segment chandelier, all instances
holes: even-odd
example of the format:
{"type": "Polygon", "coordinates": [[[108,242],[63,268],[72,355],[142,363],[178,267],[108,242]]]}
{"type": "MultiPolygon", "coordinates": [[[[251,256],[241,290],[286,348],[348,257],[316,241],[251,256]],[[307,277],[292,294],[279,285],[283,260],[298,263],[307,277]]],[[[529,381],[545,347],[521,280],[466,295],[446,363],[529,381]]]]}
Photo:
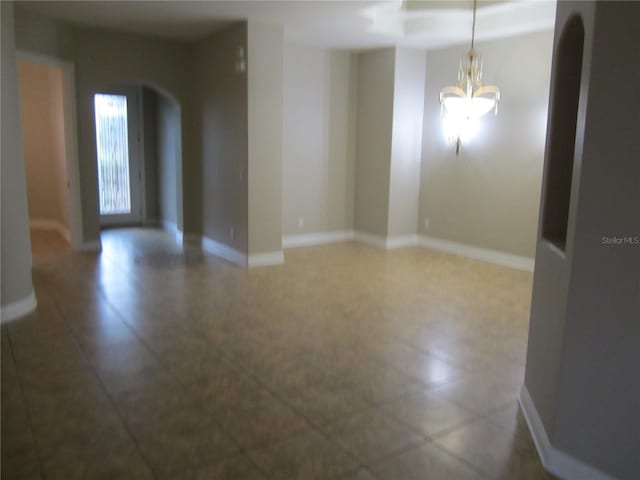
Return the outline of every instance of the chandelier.
{"type": "Polygon", "coordinates": [[[473,17],[471,43],[468,53],[462,57],[458,74],[458,82],[453,86],[448,86],[443,88],[440,93],[441,112],[445,134],[449,140],[456,143],[456,156],[459,152],[461,142],[471,138],[477,127],[478,118],[493,110],[497,116],[497,106],[500,99],[500,89],[496,86],[486,86],[482,84],[482,61],[480,55],[474,50],[477,0],[473,1],[473,17]]]}

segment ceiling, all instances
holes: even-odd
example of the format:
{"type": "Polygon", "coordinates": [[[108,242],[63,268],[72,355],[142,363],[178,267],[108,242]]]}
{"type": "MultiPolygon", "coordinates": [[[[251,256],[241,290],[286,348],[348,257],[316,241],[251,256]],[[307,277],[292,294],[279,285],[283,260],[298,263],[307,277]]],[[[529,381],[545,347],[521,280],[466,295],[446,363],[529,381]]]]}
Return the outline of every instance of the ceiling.
{"type": "MultiPolygon", "coordinates": [[[[336,48],[363,49],[394,45],[429,48],[470,41],[472,0],[367,0],[227,1],[112,1],[90,0],[86,1],[18,1],[23,8],[76,24],[159,36],[187,41],[198,39],[234,21],[245,20],[282,25],[288,42],[336,48]]],[[[476,36],[479,40],[500,37],[552,28],[555,16],[555,0],[478,0],[476,36]]]]}

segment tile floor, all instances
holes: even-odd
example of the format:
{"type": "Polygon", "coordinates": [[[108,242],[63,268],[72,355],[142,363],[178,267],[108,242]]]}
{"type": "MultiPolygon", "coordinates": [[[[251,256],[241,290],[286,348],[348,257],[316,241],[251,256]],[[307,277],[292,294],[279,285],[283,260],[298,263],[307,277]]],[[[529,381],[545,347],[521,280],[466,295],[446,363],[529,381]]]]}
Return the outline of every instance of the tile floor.
{"type": "Polygon", "coordinates": [[[34,277],[39,306],[35,314],[2,326],[2,479],[398,479],[547,479],[516,401],[523,376],[532,275],[419,248],[388,251],[352,243],[286,250],[284,266],[243,270],[191,247],[179,249],[168,235],[156,230],[127,229],[103,232],[103,254],[74,254],[53,234],[33,233],[34,277]]]}

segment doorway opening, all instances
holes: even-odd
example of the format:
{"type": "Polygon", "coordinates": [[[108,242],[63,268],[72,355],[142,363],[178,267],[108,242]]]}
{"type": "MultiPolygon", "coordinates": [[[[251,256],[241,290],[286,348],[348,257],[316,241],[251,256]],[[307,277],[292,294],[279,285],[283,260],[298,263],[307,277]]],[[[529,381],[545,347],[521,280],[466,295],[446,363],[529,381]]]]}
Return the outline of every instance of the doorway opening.
{"type": "Polygon", "coordinates": [[[70,160],[72,149],[68,141],[67,124],[65,116],[66,86],[65,70],[63,65],[44,59],[35,59],[18,56],[18,73],[23,144],[27,190],[28,210],[32,252],[37,253],[45,247],[50,251],[68,251],[71,247],[74,222],[70,160]]]}
{"type": "Polygon", "coordinates": [[[100,227],[106,229],[129,227],[163,228],[174,234],[182,231],[182,177],[180,105],[174,98],[158,89],[142,84],[122,84],[95,92],[93,96],[100,227]]]}

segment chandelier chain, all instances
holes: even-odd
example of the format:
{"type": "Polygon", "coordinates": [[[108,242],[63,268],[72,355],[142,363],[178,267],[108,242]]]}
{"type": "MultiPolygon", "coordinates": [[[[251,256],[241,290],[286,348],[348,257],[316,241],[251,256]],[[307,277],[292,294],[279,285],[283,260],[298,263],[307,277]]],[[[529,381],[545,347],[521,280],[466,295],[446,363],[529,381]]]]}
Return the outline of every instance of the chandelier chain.
{"type": "Polygon", "coordinates": [[[475,37],[475,32],[476,18],[477,0],[473,0],[473,14],[472,29],[471,48],[472,53],[474,49],[475,37]]]}

